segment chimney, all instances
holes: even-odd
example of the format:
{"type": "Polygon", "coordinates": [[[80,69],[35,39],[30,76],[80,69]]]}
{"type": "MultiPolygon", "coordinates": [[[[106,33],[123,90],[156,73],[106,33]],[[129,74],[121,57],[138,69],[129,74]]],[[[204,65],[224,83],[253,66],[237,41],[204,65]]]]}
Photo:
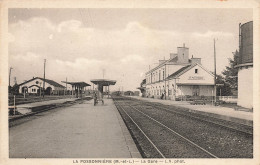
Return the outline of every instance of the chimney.
{"type": "Polygon", "coordinates": [[[189,48],[185,47],[185,45],[184,43],[183,45],[184,47],[177,47],[178,61],[178,63],[181,63],[179,64],[184,63],[188,63],[189,61],[189,48]]]}
{"type": "Polygon", "coordinates": [[[195,58],[192,56],[193,57],[189,60],[191,60],[191,64],[197,64],[195,63],[201,64],[201,58],[195,58]]]}

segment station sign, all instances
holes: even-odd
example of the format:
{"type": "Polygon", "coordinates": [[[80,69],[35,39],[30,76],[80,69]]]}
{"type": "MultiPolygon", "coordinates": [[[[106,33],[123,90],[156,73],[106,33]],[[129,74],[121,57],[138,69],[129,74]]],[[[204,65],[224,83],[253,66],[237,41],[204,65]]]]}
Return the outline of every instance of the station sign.
{"type": "Polygon", "coordinates": [[[204,77],[202,76],[189,76],[188,80],[204,80],[204,77]]]}

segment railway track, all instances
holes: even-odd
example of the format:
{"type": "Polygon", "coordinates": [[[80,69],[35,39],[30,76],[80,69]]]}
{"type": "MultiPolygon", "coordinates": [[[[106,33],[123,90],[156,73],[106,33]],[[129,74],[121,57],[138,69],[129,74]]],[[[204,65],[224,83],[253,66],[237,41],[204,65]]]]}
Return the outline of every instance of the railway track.
{"type": "Polygon", "coordinates": [[[188,117],[215,125],[229,130],[232,131],[238,132],[249,136],[253,136],[253,127],[249,125],[244,124],[235,122],[233,121],[228,121],[223,119],[206,116],[198,113],[194,113],[189,111],[189,109],[181,110],[175,109],[170,106],[166,105],[163,105],[159,103],[143,102],[139,100],[130,98],[131,101],[132,99],[136,103],[140,105],[150,106],[150,107],[166,111],[170,113],[173,113],[181,115],[188,117]]]}
{"type": "Polygon", "coordinates": [[[252,134],[238,129],[240,128],[231,128],[219,123],[209,121],[199,116],[193,116],[190,114],[183,114],[172,111],[163,106],[156,105],[141,101],[127,98],[122,98],[118,97],[114,98],[114,102],[129,128],[141,149],[143,153],[144,157],[157,158],[215,158],[222,157],[220,158],[231,157],[252,157],[253,155],[252,134]],[[241,154],[240,150],[243,150],[241,154]],[[243,144],[238,144],[242,142],[243,144]],[[223,134],[225,135],[218,135],[223,134]]]}

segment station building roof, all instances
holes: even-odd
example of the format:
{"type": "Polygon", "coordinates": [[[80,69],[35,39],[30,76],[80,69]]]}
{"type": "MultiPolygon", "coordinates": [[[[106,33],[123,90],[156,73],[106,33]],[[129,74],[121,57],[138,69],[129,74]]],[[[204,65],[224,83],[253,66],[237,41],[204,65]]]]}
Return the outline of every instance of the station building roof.
{"type": "Polygon", "coordinates": [[[197,63],[193,64],[191,64],[183,67],[178,70],[172,74],[167,77],[168,80],[171,79],[177,78],[189,70],[198,65],[199,66],[207,72],[212,76],[214,76],[211,72],[206,69],[201,65],[197,63]]]}
{"type": "Polygon", "coordinates": [[[167,77],[167,79],[174,78],[182,72],[189,68],[191,65],[186,65],[188,66],[185,66],[181,68],[172,74],[167,77]]]}
{"type": "MultiPolygon", "coordinates": [[[[46,79],[45,78],[45,82],[49,84],[54,86],[55,87],[65,88],[66,87],[52,80],[46,79]]],[[[43,81],[44,81],[44,79],[39,77],[35,77],[22,83],[17,86],[19,86],[23,85],[37,79],[39,79],[43,81]]]]}

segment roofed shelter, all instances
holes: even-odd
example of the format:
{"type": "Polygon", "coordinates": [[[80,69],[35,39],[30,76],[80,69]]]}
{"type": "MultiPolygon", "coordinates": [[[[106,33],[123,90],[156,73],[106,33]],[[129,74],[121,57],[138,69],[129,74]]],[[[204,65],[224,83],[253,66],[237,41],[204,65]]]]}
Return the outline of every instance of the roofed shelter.
{"type": "Polygon", "coordinates": [[[98,89],[99,93],[103,95],[103,88],[104,86],[108,86],[108,97],[109,95],[109,86],[111,85],[115,85],[116,84],[116,80],[101,79],[95,79],[91,80],[92,83],[98,86],[98,89]]]}
{"type": "Polygon", "coordinates": [[[82,97],[82,91],[85,87],[90,86],[92,86],[90,84],[83,82],[71,82],[61,81],[64,83],[72,85],[72,94],[73,96],[73,91],[74,89],[77,98],[80,97],[82,97]]]}

